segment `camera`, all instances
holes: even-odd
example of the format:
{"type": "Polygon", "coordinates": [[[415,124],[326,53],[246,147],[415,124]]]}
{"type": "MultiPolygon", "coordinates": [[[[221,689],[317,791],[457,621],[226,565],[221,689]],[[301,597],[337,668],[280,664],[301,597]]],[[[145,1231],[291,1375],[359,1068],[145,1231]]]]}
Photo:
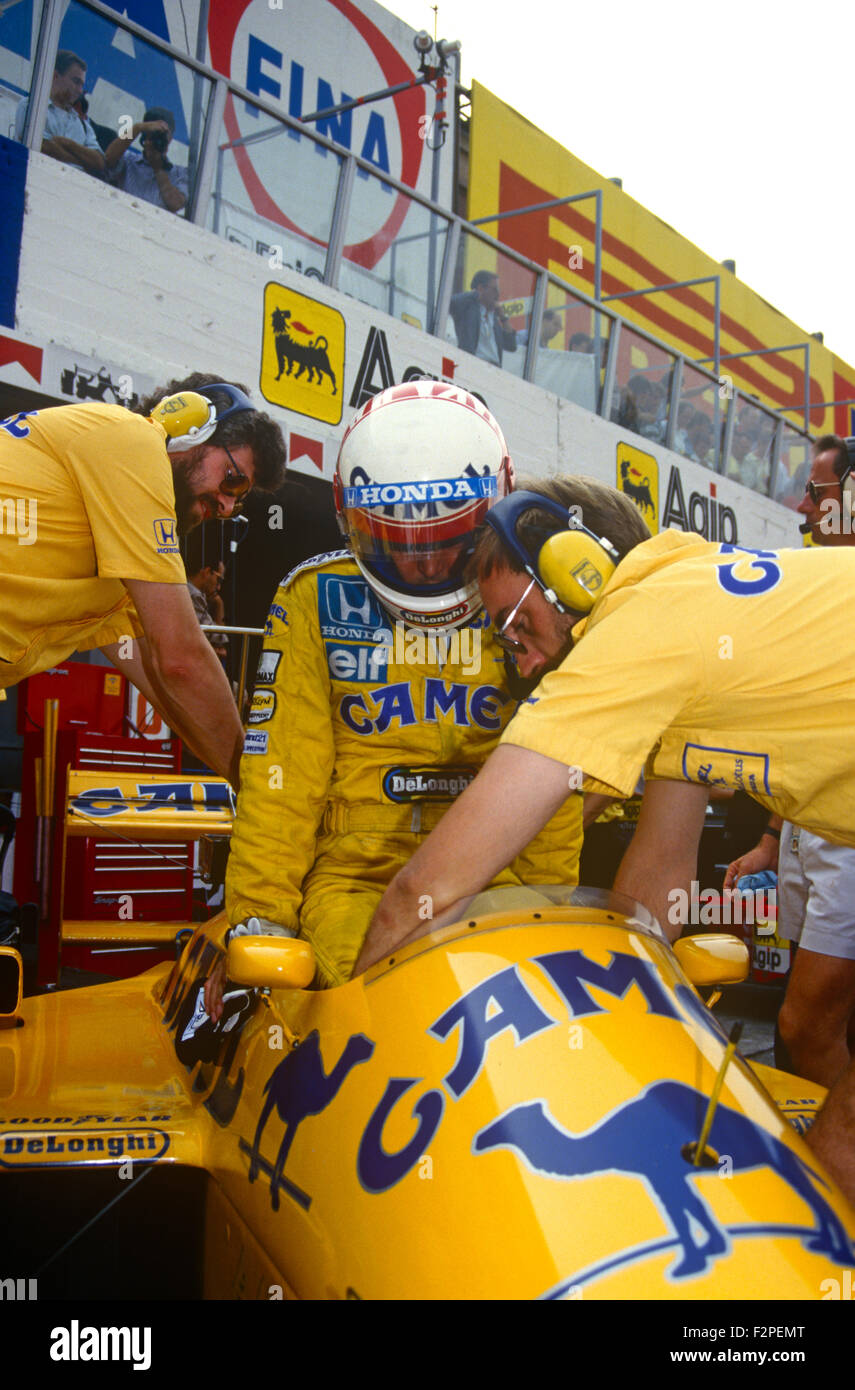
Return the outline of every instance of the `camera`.
{"type": "Polygon", "coordinates": [[[159,153],[165,154],[169,143],[169,138],[165,131],[157,131],[153,132],[143,132],[141,138],[142,143],[150,142],[159,153]]]}

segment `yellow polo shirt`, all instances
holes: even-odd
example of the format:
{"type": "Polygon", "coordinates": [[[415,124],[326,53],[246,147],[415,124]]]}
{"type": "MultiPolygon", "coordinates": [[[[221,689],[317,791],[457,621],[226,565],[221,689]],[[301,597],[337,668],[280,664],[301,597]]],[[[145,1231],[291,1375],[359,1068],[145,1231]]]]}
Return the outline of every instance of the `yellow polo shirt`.
{"type": "Polygon", "coordinates": [[[162,426],[117,406],[96,403],[50,408],[0,421],[0,687],[9,686],[68,657],[73,651],[102,646],[141,629],[122,579],[185,584],[186,576],[178,548],[172,472],[162,426]]]}
{"type": "Polygon", "coordinates": [[[502,740],[585,770],[587,788],[631,796],[643,767],[647,778],[673,779],[744,790],[770,810],[835,842],[855,845],[855,636],[850,597],[855,591],[855,548],[751,551],[706,541],[699,536],[668,530],[635,548],[621,563],[586,621],[573,630],[578,643],[556,671],[549,673],[507,727],[502,740]]]}

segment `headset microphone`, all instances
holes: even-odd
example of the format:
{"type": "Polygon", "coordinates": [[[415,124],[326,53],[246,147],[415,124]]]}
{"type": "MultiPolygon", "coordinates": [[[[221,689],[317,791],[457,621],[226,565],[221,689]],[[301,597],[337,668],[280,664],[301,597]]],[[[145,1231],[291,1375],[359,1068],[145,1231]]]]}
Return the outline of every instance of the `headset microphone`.
{"type": "Polygon", "coordinates": [[[807,522],[800,525],[798,529],[800,534],[809,534],[812,530],[812,524],[807,522]]]}
{"type": "Polygon", "coordinates": [[[233,527],[237,524],[239,531],[233,531],[230,543],[230,553],[235,554],[239,544],[245,539],[248,532],[244,531],[240,534],[242,527],[248,525],[248,518],[238,513],[230,518],[233,527]]]}

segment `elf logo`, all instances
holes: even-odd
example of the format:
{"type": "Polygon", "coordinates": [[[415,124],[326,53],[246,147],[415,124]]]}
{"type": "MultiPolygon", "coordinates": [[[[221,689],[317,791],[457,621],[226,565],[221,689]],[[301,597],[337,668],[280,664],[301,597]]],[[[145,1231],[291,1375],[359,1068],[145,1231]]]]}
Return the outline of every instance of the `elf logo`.
{"type": "Polygon", "coordinates": [[[341,647],[327,641],[326,646],[329,672],[332,679],[351,682],[374,682],[384,678],[388,662],[389,647],[380,645],[355,644],[341,647]]]}

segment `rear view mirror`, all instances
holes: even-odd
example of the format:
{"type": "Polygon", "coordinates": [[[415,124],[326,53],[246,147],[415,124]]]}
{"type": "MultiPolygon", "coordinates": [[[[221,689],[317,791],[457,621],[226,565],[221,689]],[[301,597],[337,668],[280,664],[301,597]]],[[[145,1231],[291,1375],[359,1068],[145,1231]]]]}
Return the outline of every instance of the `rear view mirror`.
{"type": "Polygon", "coordinates": [[[227,970],[229,979],[238,984],[255,988],[273,988],[304,989],[310,984],[315,972],[314,954],[310,943],[295,938],[275,936],[240,936],[229,942],[227,970]]]}
{"type": "Polygon", "coordinates": [[[23,982],[23,964],[21,954],[13,947],[0,947],[0,1028],[16,1026],[21,1003],[23,982]]]}
{"type": "Polygon", "coordinates": [[[681,938],[673,944],[673,951],[692,984],[705,986],[740,983],[747,977],[750,966],[749,952],[745,943],[733,935],[725,933],[710,933],[681,938]]]}

